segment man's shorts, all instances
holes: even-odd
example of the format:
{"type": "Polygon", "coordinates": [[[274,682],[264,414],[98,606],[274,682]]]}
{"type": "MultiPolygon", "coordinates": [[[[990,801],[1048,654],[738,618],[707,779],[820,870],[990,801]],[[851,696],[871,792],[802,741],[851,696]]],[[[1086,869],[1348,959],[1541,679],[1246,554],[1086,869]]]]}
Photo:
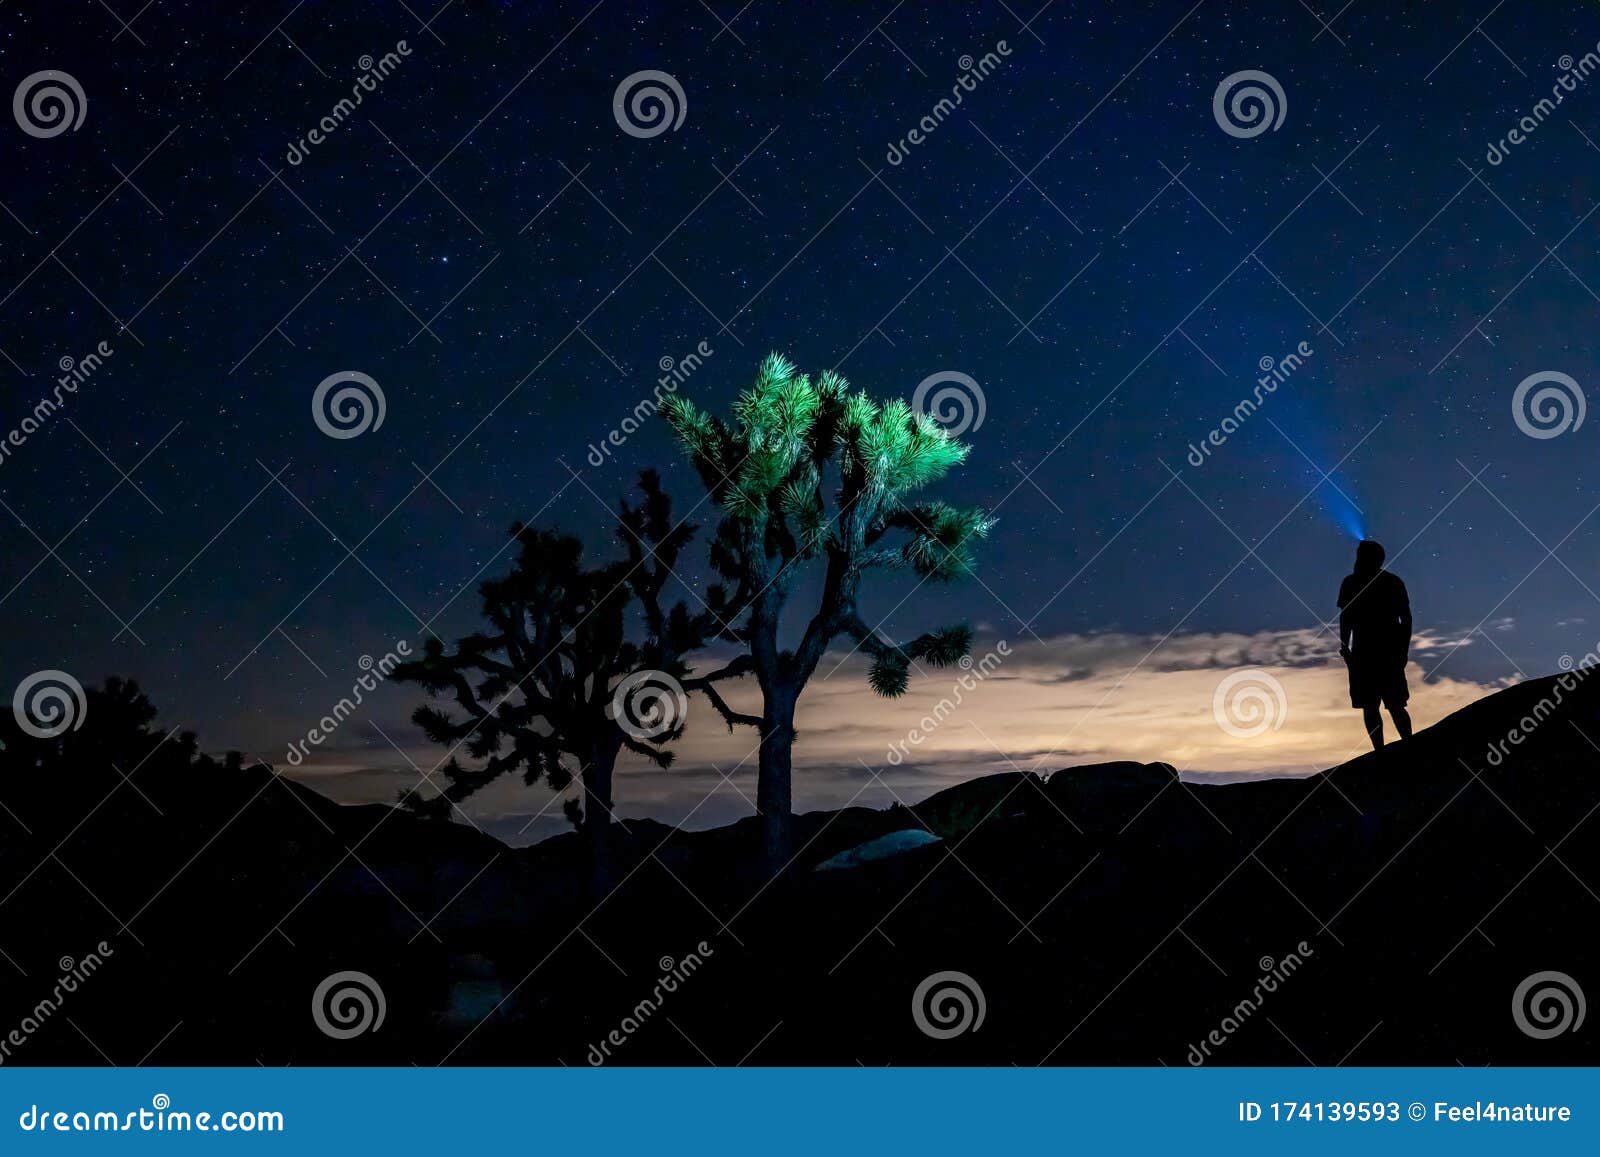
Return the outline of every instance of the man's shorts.
{"type": "Polygon", "coordinates": [[[1403,665],[1364,663],[1353,656],[1349,666],[1349,688],[1352,707],[1360,709],[1375,708],[1380,704],[1392,710],[1407,705],[1409,698],[1409,690],[1403,665]]]}

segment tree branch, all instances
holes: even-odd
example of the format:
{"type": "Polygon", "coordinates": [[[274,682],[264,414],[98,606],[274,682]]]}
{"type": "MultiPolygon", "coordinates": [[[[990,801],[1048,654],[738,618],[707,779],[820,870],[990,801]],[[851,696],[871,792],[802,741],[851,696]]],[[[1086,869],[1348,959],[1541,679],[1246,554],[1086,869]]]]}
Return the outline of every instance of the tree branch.
{"type": "Polygon", "coordinates": [[[723,718],[731,732],[737,724],[761,729],[763,721],[759,716],[736,712],[731,709],[713,683],[702,681],[684,683],[685,690],[689,689],[702,691],[723,718]]]}
{"type": "Polygon", "coordinates": [[[754,657],[747,652],[738,656],[722,668],[704,675],[683,680],[681,684],[686,691],[701,691],[723,718],[731,732],[736,724],[758,728],[762,726],[761,717],[733,711],[714,684],[720,681],[732,678],[739,678],[756,670],[754,657]]]}

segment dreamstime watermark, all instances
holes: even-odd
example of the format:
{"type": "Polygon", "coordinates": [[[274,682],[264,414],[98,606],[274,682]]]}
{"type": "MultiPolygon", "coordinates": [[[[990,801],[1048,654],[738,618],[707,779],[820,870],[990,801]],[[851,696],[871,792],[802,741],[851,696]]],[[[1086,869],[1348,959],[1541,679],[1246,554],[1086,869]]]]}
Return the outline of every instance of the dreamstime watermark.
{"type": "Polygon", "coordinates": [[[891,766],[899,766],[910,754],[910,749],[921,745],[951,715],[962,705],[965,693],[969,693],[992,674],[1012,652],[1008,640],[1002,640],[979,660],[974,661],[971,655],[962,656],[959,663],[964,672],[953,684],[950,694],[944,697],[919,721],[919,725],[910,729],[904,738],[890,745],[885,758],[891,766]]]}
{"type": "Polygon", "coordinates": [[[1517,987],[1512,996],[1512,1017],[1517,1027],[1527,1036],[1537,1039],[1549,1039],[1581,1028],[1586,1014],[1586,1003],[1583,991],[1576,980],[1568,974],[1557,971],[1543,971],[1527,976],[1517,987]]]}
{"type": "Polygon", "coordinates": [[[23,731],[34,738],[49,739],[80,728],[86,715],[85,692],[80,682],[68,672],[57,669],[46,669],[35,672],[24,679],[15,690],[12,704],[15,721],[23,731]]]}
{"type": "Polygon", "coordinates": [[[292,142],[285,156],[287,163],[292,166],[298,166],[306,159],[313,147],[319,145],[336,132],[363,102],[365,95],[375,92],[379,84],[390,76],[411,53],[407,40],[398,40],[394,49],[376,60],[369,54],[359,58],[358,63],[361,73],[351,88],[351,95],[340,99],[307,134],[292,142]]]}
{"type": "Polygon", "coordinates": [[[1501,739],[1491,744],[1486,752],[1486,762],[1493,767],[1499,767],[1509,755],[1511,748],[1520,746],[1564,701],[1600,664],[1600,648],[1591,651],[1575,664],[1570,655],[1560,656],[1559,664],[1564,671],[1557,679],[1551,693],[1541,697],[1501,739]]]}
{"type": "Polygon", "coordinates": [[[18,1116],[19,1127],[23,1132],[60,1133],[112,1132],[176,1133],[197,1132],[262,1132],[281,1133],[285,1131],[284,1113],[272,1110],[228,1110],[220,1112],[172,1110],[170,1095],[158,1093],[152,1098],[151,1107],[123,1112],[100,1110],[53,1110],[32,1104],[18,1116]]]}
{"type": "Polygon", "coordinates": [[[911,405],[913,411],[930,416],[952,437],[959,437],[966,432],[980,429],[986,417],[986,395],[976,380],[964,372],[947,370],[934,373],[923,379],[914,389],[911,405]]]}
{"type": "Polygon", "coordinates": [[[664,956],[657,962],[661,975],[655,983],[650,995],[639,1001],[597,1045],[591,1043],[586,1058],[592,1067],[599,1067],[611,1058],[613,1050],[621,1047],[661,1009],[667,996],[677,992],[680,986],[699,970],[714,953],[707,941],[702,940],[693,949],[676,962],[671,956],[664,956]]]}
{"type": "Polygon", "coordinates": [[[588,448],[587,460],[592,467],[599,468],[610,457],[614,448],[619,448],[651,418],[659,411],[665,395],[675,394],[681,384],[694,374],[715,351],[706,340],[701,340],[691,353],[677,359],[664,355],[657,364],[662,374],[650,396],[639,401],[628,415],[598,443],[591,443],[588,448]]]}
{"type": "Polygon", "coordinates": [[[957,971],[941,971],[928,976],[919,983],[912,996],[911,1007],[913,1022],[920,1031],[934,1039],[949,1039],[981,1028],[986,1015],[986,999],[978,982],[968,974],[957,971]]]}
{"type": "Polygon", "coordinates": [[[79,387],[90,379],[115,352],[107,341],[100,341],[91,352],[75,360],[71,355],[61,357],[57,367],[62,371],[51,393],[39,399],[31,410],[0,444],[0,465],[4,464],[15,448],[19,448],[66,404],[66,395],[76,395],[79,387]]]}
{"type": "Polygon", "coordinates": [[[1215,121],[1228,135],[1242,139],[1252,138],[1269,130],[1276,131],[1284,121],[1287,109],[1286,96],[1279,82],[1268,73],[1257,70],[1243,70],[1224,77],[1214,92],[1212,105],[1215,121]]]}
{"type": "Polygon", "coordinates": [[[1251,668],[1231,673],[1220,681],[1214,692],[1212,708],[1215,721],[1224,732],[1238,738],[1253,738],[1281,728],[1287,719],[1288,709],[1286,692],[1278,679],[1265,670],[1251,668]]]}
{"type": "Polygon", "coordinates": [[[312,418],[319,430],[330,438],[348,440],[381,428],[386,414],[386,396],[376,380],[362,372],[346,370],[335,373],[322,380],[315,389],[311,401],[312,418]]]}
{"type": "Polygon", "coordinates": [[[1303,940],[1297,944],[1295,949],[1276,962],[1269,956],[1262,957],[1257,963],[1262,974],[1255,984],[1250,995],[1237,1003],[1214,1029],[1209,1032],[1198,1045],[1191,1045],[1186,1058],[1191,1067],[1200,1067],[1211,1057],[1213,1050],[1221,1047],[1263,1006],[1266,996],[1272,994],[1306,963],[1306,958],[1314,955],[1313,949],[1303,940]]]}
{"type": "Polygon", "coordinates": [[[312,996],[312,1018],[317,1028],[330,1038],[343,1040],[380,1030],[386,1015],[386,1000],[381,987],[373,977],[361,971],[347,970],[329,975],[318,984],[312,996]]]}
{"type": "Polygon", "coordinates": [[[316,725],[309,729],[304,739],[292,743],[287,747],[286,760],[292,766],[299,766],[308,754],[310,747],[319,746],[349,718],[364,701],[364,694],[374,691],[411,652],[409,642],[402,640],[396,644],[394,649],[375,661],[368,655],[362,655],[357,665],[366,673],[358,678],[349,695],[340,699],[328,714],[323,716],[316,725]]]}
{"type": "Polygon", "coordinates": [[[1202,439],[1198,447],[1194,442],[1189,443],[1187,460],[1191,466],[1198,468],[1204,464],[1214,448],[1220,448],[1261,406],[1267,397],[1275,393],[1280,385],[1287,381],[1314,353],[1313,346],[1302,340],[1291,352],[1278,359],[1264,355],[1258,362],[1258,367],[1262,372],[1249,396],[1240,399],[1228,416],[1202,439]]]}
{"type": "Polygon", "coordinates": [[[1012,52],[1006,40],[996,41],[994,50],[975,60],[969,53],[961,56],[957,62],[961,72],[950,91],[952,95],[940,99],[904,137],[890,143],[885,158],[889,165],[898,166],[908,157],[912,148],[925,142],[964,100],[965,94],[975,91],[979,83],[991,75],[1012,52]]]}
{"type": "Polygon", "coordinates": [[[635,740],[644,741],[656,739],[669,734],[682,726],[688,711],[687,695],[679,681],[665,672],[653,669],[635,671],[623,679],[616,688],[608,712],[620,728],[635,740]]]}
{"type": "Polygon", "coordinates": [[[1514,421],[1520,431],[1532,439],[1547,440],[1578,429],[1586,417],[1586,400],[1582,388],[1574,378],[1563,372],[1546,370],[1534,373],[1523,379],[1514,390],[1511,405],[1514,421]]]}
{"type": "Polygon", "coordinates": [[[43,70],[29,75],[14,89],[13,110],[16,123],[26,134],[39,139],[48,139],[79,128],[86,118],[87,99],[82,86],[68,73],[57,70],[43,70]]]}
{"type": "Polygon", "coordinates": [[[639,139],[653,138],[669,130],[676,131],[682,124],[686,116],[687,102],[683,88],[673,76],[660,70],[642,70],[625,77],[618,85],[613,94],[613,113],[617,124],[626,134],[639,139]]]}
{"type": "Polygon", "coordinates": [[[1525,142],[1564,100],[1565,96],[1576,91],[1580,82],[1586,80],[1600,65],[1600,43],[1595,50],[1587,52],[1575,62],[1570,54],[1561,56],[1557,63],[1563,73],[1551,88],[1551,97],[1541,98],[1528,113],[1519,118],[1517,125],[1503,137],[1490,143],[1485,155],[1486,161],[1492,166],[1498,166],[1508,157],[1512,148],[1525,142]]]}
{"type": "Polygon", "coordinates": [[[114,950],[103,940],[96,945],[95,949],[76,961],[71,956],[64,956],[56,963],[60,974],[50,994],[36,1004],[17,1026],[0,1039],[0,1064],[4,1064],[11,1056],[13,1050],[21,1047],[46,1024],[63,1005],[67,997],[76,992],[83,983],[103,966],[107,958],[114,955],[114,950]]]}

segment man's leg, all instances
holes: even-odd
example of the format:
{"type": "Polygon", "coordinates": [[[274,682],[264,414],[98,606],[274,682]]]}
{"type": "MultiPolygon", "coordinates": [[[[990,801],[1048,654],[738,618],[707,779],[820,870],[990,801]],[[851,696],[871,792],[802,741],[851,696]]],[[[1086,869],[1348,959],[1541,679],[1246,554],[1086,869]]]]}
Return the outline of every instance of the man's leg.
{"type": "Polygon", "coordinates": [[[1389,711],[1401,740],[1410,739],[1413,732],[1412,722],[1407,709],[1403,706],[1391,706],[1389,711]]]}
{"type": "Polygon", "coordinates": [[[1381,749],[1384,745],[1382,718],[1378,706],[1374,705],[1363,708],[1363,717],[1365,726],[1374,749],[1381,749]]]}

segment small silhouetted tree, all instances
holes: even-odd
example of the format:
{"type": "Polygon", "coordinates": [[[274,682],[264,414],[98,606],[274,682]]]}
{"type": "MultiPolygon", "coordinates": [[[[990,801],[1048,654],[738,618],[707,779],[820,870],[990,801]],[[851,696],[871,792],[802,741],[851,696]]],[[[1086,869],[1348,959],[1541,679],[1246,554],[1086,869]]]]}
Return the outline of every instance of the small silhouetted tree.
{"type": "Polygon", "coordinates": [[[565,812],[586,838],[594,887],[605,887],[612,870],[613,771],[624,748],[664,768],[673,761],[668,745],[683,733],[683,712],[674,704],[675,684],[685,683],[685,657],[716,629],[716,616],[707,609],[692,615],[682,602],[663,607],[662,593],[678,556],[694,535],[695,527],[672,521],[670,503],[652,470],[639,478],[640,502],[620,504],[617,534],[628,547],[628,560],[586,567],[579,538],[517,524],[511,530],[520,550],[508,574],[481,584],[482,613],[489,629],[463,638],[449,652],[437,638],[427,640],[421,658],[396,667],[393,678],[417,683],[436,697],[454,699],[454,711],[430,704],[418,707],[412,717],[430,740],[451,750],[440,770],[447,783],[436,796],[407,795],[407,805],[429,814],[447,814],[466,799],[507,774],[518,773],[527,786],[543,782],[557,792],[579,782],[583,801],[567,800],[565,812]],[[639,600],[644,631],[635,630],[631,604],[639,600]]]}
{"type": "Polygon", "coordinates": [[[829,645],[841,635],[850,638],[871,658],[870,685],[881,696],[903,694],[913,662],[942,666],[957,661],[971,649],[972,629],[963,623],[931,631],[899,645],[864,621],[856,605],[861,581],[873,569],[905,568],[926,579],[951,580],[970,571],[972,543],[987,534],[993,522],[982,510],[911,500],[913,494],[965,460],[968,450],[928,415],[915,413],[903,400],[875,401],[829,370],[813,380],[775,352],[762,362],[754,384],[737,398],[729,422],[706,412],[679,394],[667,399],[662,410],[723,515],[710,560],[737,592],[727,608],[743,618],[729,637],[748,646],[741,666],[755,675],[762,694],[758,789],[765,855],[774,869],[786,864],[791,840],[791,760],[796,702],[829,645]],[[822,589],[795,650],[782,649],[778,636],[793,581],[811,559],[823,562],[822,589]]]}

